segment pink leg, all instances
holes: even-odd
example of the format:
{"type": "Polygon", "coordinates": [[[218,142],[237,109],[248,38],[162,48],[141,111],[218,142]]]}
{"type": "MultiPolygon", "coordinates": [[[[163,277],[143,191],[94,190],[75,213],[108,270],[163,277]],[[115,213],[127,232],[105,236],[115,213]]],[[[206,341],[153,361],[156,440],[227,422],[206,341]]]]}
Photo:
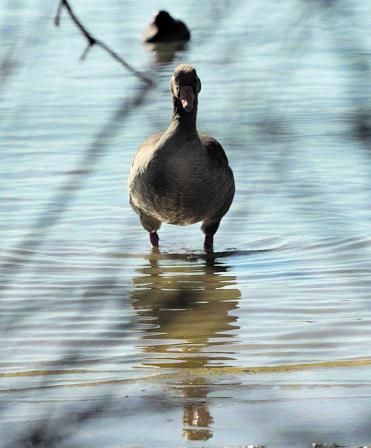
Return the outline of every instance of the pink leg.
{"type": "Polygon", "coordinates": [[[202,225],[201,229],[205,235],[204,246],[204,248],[205,252],[212,253],[213,251],[213,245],[214,235],[217,231],[220,223],[220,217],[219,219],[215,218],[214,220],[205,220],[202,225]]]}
{"type": "Polygon", "coordinates": [[[205,252],[212,252],[213,250],[213,235],[209,235],[211,234],[205,236],[204,244],[204,248],[205,252]]]}
{"type": "Polygon", "coordinates": [[[158,249],[159,247],[159,237],[156,231],[151,231],[150,234],[150,241],[153,248],[158,249]]]}

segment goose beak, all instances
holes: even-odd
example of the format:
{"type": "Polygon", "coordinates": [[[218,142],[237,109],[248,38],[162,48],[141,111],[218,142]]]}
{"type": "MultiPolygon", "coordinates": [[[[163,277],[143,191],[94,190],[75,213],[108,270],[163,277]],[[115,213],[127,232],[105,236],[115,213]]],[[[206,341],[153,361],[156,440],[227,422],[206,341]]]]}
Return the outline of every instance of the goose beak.
{"type": "Polygon", "coordinates": [[[193,89],[191,86],[182,86],[181,88],[180,86],[179,98],[181,102],[183,108],[186,112],[190,112],[193,110],[194,104],[194,99],[195,97],[193,89]]]}

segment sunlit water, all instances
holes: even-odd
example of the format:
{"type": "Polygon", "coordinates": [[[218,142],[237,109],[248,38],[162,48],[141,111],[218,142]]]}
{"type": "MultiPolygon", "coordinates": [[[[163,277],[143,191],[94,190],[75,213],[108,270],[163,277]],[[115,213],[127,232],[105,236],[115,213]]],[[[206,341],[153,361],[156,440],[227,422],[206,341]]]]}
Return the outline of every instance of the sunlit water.
{"type": "Polygon", "coordinates": [[[23,446],[19,440],[35,440],[42,432],[45,446],[125,447],[130,446],[238,446],[252,444],[300,447],[319,441],[353,445],[371,443],[371,326],[370,303],[371,274],[370,199],[371,151],[367,114],[370,103],[371,9],[367,2],[269,1],[154,2],[70,0],[78,15],[92,33],[110,45],[138,69],[154,79],[155,87],[147,88],[102,51],[93,48],[83,64],[78,60],[86,44],[64,13],[60,29],[52,26],[56,5],[39,0],[5,1],[0,7],[0,124],[1,134],[0,177],[1,334],[0,357],[0,446],[23,446]],[[152,255],[146,234],[128,203],[125,183],[134,152],[145,137],[166,127],[172,110],[168,81],[174,67],[182,61],[195,64],[203,85],[199,101],[199,126],[222,142],[235,174],[237,190],[234,202],[215,238],[215,255],[202,253],[203,236],[198,225],[183,227],[163,226],[160,232],[161,253],[152,255]],[[153,11],[163,7],[190,24],[193,40],[167,62],[141,45],[140,36],[153,11]]]}

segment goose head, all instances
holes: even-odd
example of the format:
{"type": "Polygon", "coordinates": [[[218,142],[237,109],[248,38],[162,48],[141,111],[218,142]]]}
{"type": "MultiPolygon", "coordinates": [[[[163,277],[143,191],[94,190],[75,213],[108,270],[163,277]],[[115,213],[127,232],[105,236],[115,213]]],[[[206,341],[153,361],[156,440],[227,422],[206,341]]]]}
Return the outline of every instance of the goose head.
{"type": "Polygon", "coordinates": [[[196,114],[198,101],[198,95],[201,89],[201,82],[197,75],[195,68],[193,66],[186,64],[182,64],[176,68],[170,80],[170,89],[173,95],[174,107],[174,112],[182,115],[191,113],[196,114]]]}

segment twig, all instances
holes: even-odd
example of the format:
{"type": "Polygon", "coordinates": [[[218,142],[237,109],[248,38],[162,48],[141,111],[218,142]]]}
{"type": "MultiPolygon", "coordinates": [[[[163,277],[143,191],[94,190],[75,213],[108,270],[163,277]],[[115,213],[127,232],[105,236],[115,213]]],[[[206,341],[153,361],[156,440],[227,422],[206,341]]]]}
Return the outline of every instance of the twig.
{"type": "Polygon", "coordinates": [[[148,84],[153,86],[153,81],[134,68],[113,50],[101,40],[97,39],[85,28],[72,9],[68,1],[69,0],[60,0],[58,6],[54,22],[56,26],[60,25],[62,10],[65,9],[68,13],[72,21],[87,40],[87,46],[79,59],[83,61],[86,57],[89,50],[94,46],[99,46],[109,54],[117,61],[136,76],[148,84]]]}
{"type": "Polygon", "coordinates": [[[63,1],[61,0],[58,5],[58,6],[56,14],[54,21],[55,25],[58,26],[60,25],[60,21],[62,10],[63,5],[63,1]]]}

